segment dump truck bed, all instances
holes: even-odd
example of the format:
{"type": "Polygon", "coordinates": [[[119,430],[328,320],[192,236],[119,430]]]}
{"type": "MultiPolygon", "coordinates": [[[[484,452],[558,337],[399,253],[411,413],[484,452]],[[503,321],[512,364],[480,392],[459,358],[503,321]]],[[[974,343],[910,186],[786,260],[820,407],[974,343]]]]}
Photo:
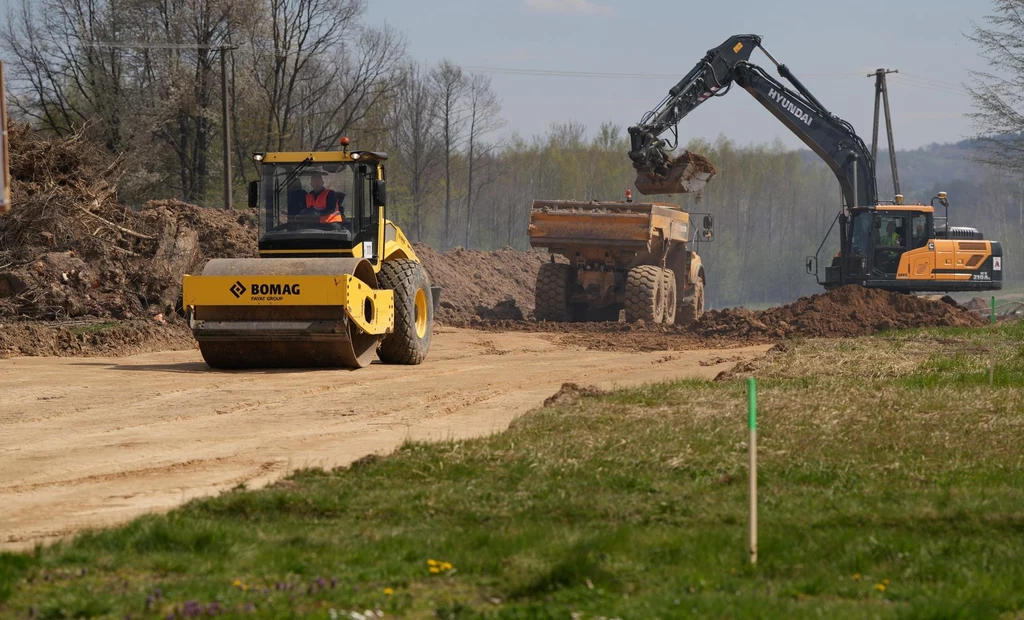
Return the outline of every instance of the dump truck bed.
{"type": "Polygon", "coordinates": [[[689,216],[676,205],[659,203],[535,200],[532,205],[528,233],[532,247],[545,248],[554,251],[565,248],[593,247],[644,250],[651,251],[653,243],[660,245],[662,240],[685,243],[691,234],[689,216]]]}

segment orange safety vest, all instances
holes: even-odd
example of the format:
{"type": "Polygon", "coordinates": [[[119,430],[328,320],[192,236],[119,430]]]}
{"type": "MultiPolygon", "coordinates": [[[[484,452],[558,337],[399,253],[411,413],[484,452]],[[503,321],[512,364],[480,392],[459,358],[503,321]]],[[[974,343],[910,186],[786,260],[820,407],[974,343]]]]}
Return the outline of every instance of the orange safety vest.
{"type": "Polygon", "coordinates": [[[324,187],[318,195],[314,195],[313,192],[307,193],[306,198],[306,202],[307,208],[315,209],[323,213],[320,217],[320,223],[339,223],[343,221],[342,217],[336,206],[334,211],[329,213],[325,213],[328,207],[327,200],[328,190],[324,187]]]}

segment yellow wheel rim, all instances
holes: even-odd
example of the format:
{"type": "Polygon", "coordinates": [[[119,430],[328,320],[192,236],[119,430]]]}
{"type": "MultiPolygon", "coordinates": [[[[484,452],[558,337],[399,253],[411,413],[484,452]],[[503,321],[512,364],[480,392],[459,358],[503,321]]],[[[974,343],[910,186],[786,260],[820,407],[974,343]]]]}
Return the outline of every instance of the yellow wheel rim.
{"type": "Polygon", "coordinates": [[[426,336],[428,324],[428,316],[427,297],[423,288],[417,290],[415,297],[415,321],[417,337],[422,338],[426,336]]]}

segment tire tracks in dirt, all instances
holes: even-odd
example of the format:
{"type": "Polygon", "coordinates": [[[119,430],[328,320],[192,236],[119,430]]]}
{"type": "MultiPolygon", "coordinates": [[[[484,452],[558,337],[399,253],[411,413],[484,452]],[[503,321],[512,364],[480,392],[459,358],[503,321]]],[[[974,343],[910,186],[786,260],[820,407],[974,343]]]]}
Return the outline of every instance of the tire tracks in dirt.
{"type": "Polygon", "coordinates": [[[370,454],[387,454],[406,440],[460,439],[502,431],[514,417],[539,406],[566,381],[607,388],[680,378],[708,378],[763,353],[768,346],[666,351],[592,351],[544,333],[494,332],[440,328],[428,361],[417,367],[376,365],[356,371],[335,370],[215,371],[206,368],[196,351],[170,351],[123,358],[17,358],[0,361],[0,479],[0,548],[23,548],[90,528],[116,524],[148,512],[168,510],[190,499],[211,495],[240,484],[258,488],[300,467],[339,467],[370,454]]]}

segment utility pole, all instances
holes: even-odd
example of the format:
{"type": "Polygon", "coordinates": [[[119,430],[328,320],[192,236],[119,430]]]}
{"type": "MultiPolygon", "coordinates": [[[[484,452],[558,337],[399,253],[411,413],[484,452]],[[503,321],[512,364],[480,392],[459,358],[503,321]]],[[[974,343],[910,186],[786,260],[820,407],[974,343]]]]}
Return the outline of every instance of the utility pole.
{"type": "Polygon", "coordinates": [[[884,104],[884,110],[891,167],[895,194],[901,195],[897,166],[896,154],[894,142],[886,78],[887,74],[898,73],[898,69],[886,69],[880,68],[866,77],[875,77],[875,99],[873,133],[871,152],[873,160],[877,161],[877,143],[878,139],[880,103],[884,104]]]}
{"type": "Polygon", "coordinates": [[[230,46],[203,44],[149,43],[89,42],[89,47],[124,49],[172,49],[195,50],[217,50],[220,55],[220,63],[222,87],[222,124],[224,180],[224,209],[230,210],[233,206],[232,193],[232,176],[230,151],[231,135],[228,96],[227,68],[226,57],[228,51],[238,49],[237,46],[230,46]]]}
{"type": "Polygon", "coordinates": [[[228,48],[219,47],[220,57],[222,92],[222,121],[224,196],[224,207],[227,211],[233,208],[231,155],[231,131],[229,111],[227,69],[226,59],[228,48]]]}
{"type": "Polygon", "coordinates": [[[3,61],[0,61],[0,143],[0,190],[0,214],[9,212],[11,206],[9,152],[9,143],[6,100],[6,93],[3,61]]]}

